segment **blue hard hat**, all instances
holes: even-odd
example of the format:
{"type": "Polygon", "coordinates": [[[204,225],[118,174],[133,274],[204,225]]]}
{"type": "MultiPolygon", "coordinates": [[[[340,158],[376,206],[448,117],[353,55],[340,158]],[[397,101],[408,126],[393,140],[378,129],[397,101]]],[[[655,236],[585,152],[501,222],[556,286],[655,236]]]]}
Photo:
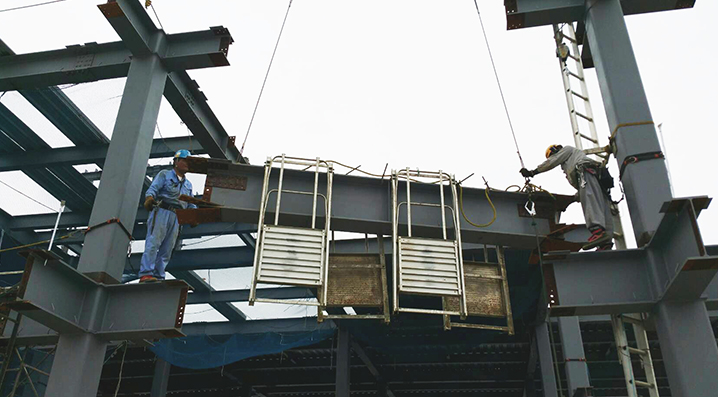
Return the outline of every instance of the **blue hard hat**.
{"type": "Polygon", "coordinates": [[[181,149],[176,152],[174,156],[174,159],[181,159],[189,157],[191,155],[189,151],[185,149],[181,149]]]}

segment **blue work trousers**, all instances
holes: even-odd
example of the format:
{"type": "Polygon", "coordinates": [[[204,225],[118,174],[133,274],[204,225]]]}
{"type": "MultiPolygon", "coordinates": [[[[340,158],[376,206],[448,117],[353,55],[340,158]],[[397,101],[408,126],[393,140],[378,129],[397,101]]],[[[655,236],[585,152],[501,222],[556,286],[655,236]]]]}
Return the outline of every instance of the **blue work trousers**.
{"type": "Polygon", "coordinates": [[[148,275],[156,277],[158,279],[165,279],[165,269],[169,261],[177,239],[180,229],[175,212],[157,207],[150,214],[147,225],[148,229],[147,234],[144,253],[141,260],[141,265],[139,275],[140,277],[148,275]]]}

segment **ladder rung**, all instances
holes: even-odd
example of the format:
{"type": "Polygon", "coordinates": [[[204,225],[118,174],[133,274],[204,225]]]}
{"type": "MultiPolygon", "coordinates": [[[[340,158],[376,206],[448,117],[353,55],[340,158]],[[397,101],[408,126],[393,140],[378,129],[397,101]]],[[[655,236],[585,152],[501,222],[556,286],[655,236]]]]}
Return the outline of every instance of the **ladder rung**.
{"type": "Polygon", "coordinates": [[[580,94],[572,90],[571,89],[571,93],[576,96],[584,100],[584,101],[588,101],[589,99],[587,97],[580,94]]]}
{"type": "Polygon", "coordinates": [[[582,114],[583,113],[577,112],[576,111],[576,115],[590,122],[593,122],[593,118],[587,116],[582,114]]]}
{"type": "Polygon", "coordinates": [[[654,385],[650,383],[637,380],[634,380],[634,384],[639,387],[650,388],[652,388],[651,389],[655,387],[654,385]]]}
{"type": "Polygon", "coordinates": [[[569,54],[569,57],[575,61],[578,62],[581,60],[579,58],[571,54],[569,54]]]}
{"type": "Polygon", "coordinates": [[[628,346],[627,345],[627,350],[631,353],[644,356],[648,355],[649,352],[647,350],[639,349],[628,346]]]}
{"type": "Polygon", "coordinates": [[[578,75],[569,70],[566,72],[571,76],[572,76],[577,79],[581,81],[585,80],[584,79],[578,75]]]}
{"type": "Polygon", "coordinates": [[[576,41],[575,39],[566,35],[562,33],[561,32],[562,37],[563,37],[570,41],[575,43],[576,41]]]}
{"type": "Polygon", "coordinates": [[[594,143],[598,143],[597,140],[587,136],[583,134],[580,134],[579,132],[579,134],[581,137],[594,143]]]}
{"type": "Polygon", "coordinates": [[[642,326],[643,324],[643,320],[627,315],[626,316],[625,314],[621,316],[622,321],[628,323],[640,325],[642,326]]]}

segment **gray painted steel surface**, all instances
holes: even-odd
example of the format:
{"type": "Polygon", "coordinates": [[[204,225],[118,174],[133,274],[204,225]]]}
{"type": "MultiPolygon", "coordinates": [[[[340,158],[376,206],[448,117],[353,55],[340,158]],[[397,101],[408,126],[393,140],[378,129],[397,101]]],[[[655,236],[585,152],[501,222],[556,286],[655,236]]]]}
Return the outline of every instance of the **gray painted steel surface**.
{"type": "Polygon", "coordinates": [[[565,364],[565,369],[568,385],[568,396],[574,396],[578,389],[583,389],[590,388],[588,369],[585,356],[578,317],[563,317],[558,319],[558,323],[565,364]]]}

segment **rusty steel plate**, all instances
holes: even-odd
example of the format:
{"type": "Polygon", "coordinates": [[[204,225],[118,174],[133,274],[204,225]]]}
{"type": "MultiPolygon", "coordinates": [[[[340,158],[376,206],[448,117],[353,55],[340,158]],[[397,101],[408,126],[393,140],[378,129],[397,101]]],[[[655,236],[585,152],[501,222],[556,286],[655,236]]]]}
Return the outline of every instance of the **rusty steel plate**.
{"type": "Polygon", "coordinates": [[[330,254],[329,261],[327,300],[327,307],[384,307],[383,296],[380,257],[376,254],[330,254]]]}
{"type": "MultiPolygon", "coordinates": [[[[501,279],[484,278],[485,277],[500,277],[500,272],[498,264],[472,262],[464,262],[464,274],[466,290],[468,316],[497,317],[505,317],[506,313],[503,295],[503,287],[501,279]]],[[[444,301],[445,310],[459,311],[459,297],[446,297],[444,301]]]]}
{"type": "Polygon", "coordinates": [[[209,187],[209,186],[242,191],[246,190],[247,182],[247,177],[245,176],[237,175],[227,171],[208,169],[207,178],[204,186],[209,187]]]}

